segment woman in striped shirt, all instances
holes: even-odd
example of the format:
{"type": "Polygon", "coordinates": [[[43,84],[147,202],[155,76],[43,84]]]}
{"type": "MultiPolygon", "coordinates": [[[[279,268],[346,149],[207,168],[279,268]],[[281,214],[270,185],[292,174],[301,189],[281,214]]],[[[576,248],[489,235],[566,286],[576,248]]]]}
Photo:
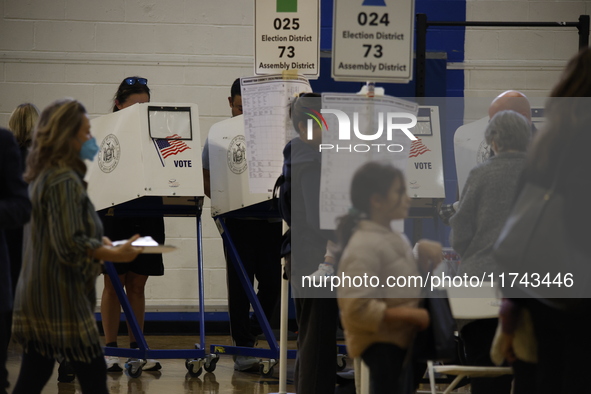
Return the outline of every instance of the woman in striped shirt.
{"type": "Polygon", "coordinates": [[[23,266],[17,287],[14,309],[13,336],[24,348],[20,374],[13,393],[33,394],[41,391],[52,374],[56,358],[70,362],[79,380],[83,393],[108,393],[106,382],[106,369],[94,314],[96,278],[101,271],[101,261],[126,262],[133,260],[143,249],[130,246],[137,235],[121,246],[112,247],[109,240],[103,237],[102,225],[86,192],[86,184],[83,179],[86,169],[83,159],[93,160],[99,148],[90,132],[90,124],[85,109],[81,103],[71,98],[57,101],[45,108],[36,127],[31,151],[28,157],[25,178],[30,184],[29,191],[33,209],[30,223],[25,228],[23,266]]]}

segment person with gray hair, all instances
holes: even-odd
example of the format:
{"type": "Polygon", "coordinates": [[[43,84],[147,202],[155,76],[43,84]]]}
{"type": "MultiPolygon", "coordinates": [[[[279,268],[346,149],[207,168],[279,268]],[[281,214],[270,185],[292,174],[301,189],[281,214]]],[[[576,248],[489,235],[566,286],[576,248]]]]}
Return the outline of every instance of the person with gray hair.
{"type": "Polygon", "coordinates": [[[525,152],[530,141],[531,127],[528,120],[522,115],[510,110],[506,110],[497,113],[491,120],[485,131],[485,142],[490,145],[496,155],[503,152],[513,151],[514,152],[525,152]]]}
{"type": "MultiPolygon", "coordinates": [[[[519,179],[526,160],[525,152],[531,136],[531,127],[529,121],[522,115],[510,110],[497,112],[490,121],[485,132],[485,140],[491,147],[495,155],[476,167],[470,172],[459,203],[458,210],[450,220],[452,229],[451,244],[455,251],[461,256],[460,273],[481,277],[497,271],[496,264],[492,256],[493,247],[511,210],[519,179]]],[[[461,327],[460,336],[463,341],[468,364],[480,366],[493,366],[489,353],[499,319],[494,318],[473,321],[461,327]]],[[[511,384],[511,375],[497,378],[488,378],[472,379],[472,394],[490,393],[501,394],[510,392],[511,384]]]]}
{"type": "MultiPolygon", "coordinates": [[[[527,119],[530,129],[532,140],[538,130],[532,120],[532,114],[531,105],[526,95],[520,91],[512,90],[508,90],[498,95],[491,103],[488,110],[489,118],[489,122],[499,112],[510,110],[522,115],[527,119]]],[[[444,224],[449,225],[449,220],[456,212],[459,201],[449,204],[442,204],[439,210],[439,216],[444,224]]],[[[485,138],[486,145],[481,146],[482,150],[478,154],[477,162],[479,163],[495,155],[489,143],[485,138]]],[[[463,174],[468,173],[470,168],[463,168],[461,171],[463,174]]],[[[460,192],[459,184],[457,194],[459,199],[460,192]]],[[[457,169],[459,177],[460,169],[457,169]]]]}

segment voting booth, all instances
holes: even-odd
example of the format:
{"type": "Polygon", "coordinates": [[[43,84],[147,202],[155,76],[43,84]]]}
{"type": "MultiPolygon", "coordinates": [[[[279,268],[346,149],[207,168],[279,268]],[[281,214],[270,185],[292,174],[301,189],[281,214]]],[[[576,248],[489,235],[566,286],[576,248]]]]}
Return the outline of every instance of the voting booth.
{"type": "Polygon", "coordinates": [[[442,152],[439,106],[419,106],[417,117],[417,125],[410,130],[417,139],[411,145],[406,170],[407,185],[408,195],[414,199],[441,199],[445,198],[442,152]]]}
{"type": "Polygon", "coordinates": [[[196,349],[178,350],[150,350],[145,340],[112,263],[104,263],[119,298],[127,320],[139,345],[139,349],[105,348],[105,355],[133,358],[126,365],[127,372],[133,377],[140,376],[146,358],[187,358],[186,366],[191,376],[200,376],[203,366],[208,369],[211,364],[215,364],[215,357],[205,356],[203,273],[201,238],[201,214],[204,195],[201,159],[201,149],[198,107],[194,104],[146,103],[134,105],[122,110],[91,120],[91,130],[101,151],[90,165],[87,175],[88,193],[97,210],[115,208],[118,216],[142,217],[157,216],[192,216],[196,217],[200,327],[200,344],[196,344],[196,349]]]}
{"type": "Polygon", "coordinates": [[[198,107],[194,104],[173,104],[143,103],[116,112],[96,118],[91,121],[91,131],[97,140],[100,150],[88,171],[89,195],[98,211],[146,196],[179,197],[189,197],[204,196],[202,170],[200,156],[201,148],[198,107]]]}
{"type": "MultiPolygon", "coordinates": [[[[272,205],[272,189],[265,193],[255,193],[250,190],[246,145],[244,116],[240,115],[214,124],[210,129],[208,136],[210,175],[211,209],[212,214],[238,275],[242,285],[269,345],[269,349],[254,348],[222,345],[211,345],[211,354],[218,354],[251,356],[268,359],[260,362],[260,371],[265,376],[272,376],[274,372],[273,368],[279,358],[279,346],[247,275],[240,256],[235,247],[232,236],[224,222],[224,218],[236,218],[245,217],[261,219],[273,219],[280,220],[279,212],[272,205]]],[[[288,358],[295,358],[295,351],[288,351],[288,358]]]]}
{"type": "Polygon", "coordinates": [[[240,115],[214,124],[210,129],[208,136],[210,167],[210,184],[212,217],[234,211],[272,199],[272,192],[262,193],[250,193],[249,180],[247,169],[246,144],[244,128],[244,117],[240,115]]]}
{"type": "MultiPolygon", "coordinates": [[[[280,228],[281,216],[272,202],[272,194],[275,183],[282,171],[283,161],[282,151],[289,139],[293,138],[291,121],[289,117],[289,104],[291,99],[301,93],[311,91],[308,80],[301,75],[289,73],[240,78],[243,114],[214,124],[210,129],[208,137],[210,183],[212,215],[224,242],[228,256],[268,343],[269,349],[254,348],[239,346],[211,345],[211,353],[218,354],[248,356],[268,359],[260,362],[260,371],[263,376],[272,376],[280,355],[280,349],[246,271],[242,260],[235,246],[236,237],[248,234],[231,234],[224,220],[244,218],[274,222],[280,228]]],[[[273,238],[281,231],[274,234],[274,224],[260,226],[258,230],[273,238]]],[[[273,285],[270,275],[260,281],[273,285]]],[[[277,265],[277,282],[281,281],[281,270],[277,265]]],[[[295,350],[287,352],[288,358],[295,358],[295,350]]],[[[248,224],[239,231],[247,231],[252,228],[248,224]]],[[[258,268],[266,272],[273,267],[258,268]]],[[[287,305],[287,293],[285,293],[285,305],[287,305]]]]}

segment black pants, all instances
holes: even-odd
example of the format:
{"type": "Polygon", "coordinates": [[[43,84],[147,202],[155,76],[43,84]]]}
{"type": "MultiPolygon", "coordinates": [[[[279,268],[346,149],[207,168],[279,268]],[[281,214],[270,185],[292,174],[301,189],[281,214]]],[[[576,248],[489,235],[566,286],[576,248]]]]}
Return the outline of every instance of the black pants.
{"type": "MultiPolygon", "coordinates": [[[[282,224],[278,222],[269,222],[265,220],[250,220],[227,218],[225,223],[252,286],[256,276],[258,283],[258,300],[269,322],[273,321],[274,312],[278,310],[281,286],[281,258],[280,253],[282,224]]],[[[231,334],[236,346],[253,347],[256,341],[256,335],[262,332],[258,326],[256,319],[250,320],[250,302],[246,295],[230,257],[226,246],[224,250],[226,258],[228,293],[228,300],[231,334]]]]}
{"type": "Polygon", "coordinates": [[[530,363],[518,360],[511,365],[513,369],[513,389],[512,394],[523,394],[538,393],[535,389],[535,383],[537,371],[537,364],[530,363]]]}
{"type": "Polygon", "coordinates": [[[400,394],[414,392],[411,388],[412,376],[408,375],[410,371],[404,369],[404,363],[407,351],[393,344],[383,343],[376,343],[369,346],[363,353],[361,357],[370,370],[370,394],[400,394]]]}
{"type": "MultiPolygon", "coordinates": [[[[23,354],[21,368],[17,382],[14,389],[13,394],[39,394],[52,375],[55,363],[54,359],[46,358],[34,350],[23,354]]],[[[73,368],[77,377],[83,394],[108,394],[106,379],[106,364],[103,356],[93,359],[90,363],[74,362],[70,362],[73,368]]]]}
{"type": "Polygon", "coordinates": [[[5,231],[5,237],[10,259],[10,265],[12,285],[12,294],[14,298],[22,263],[23,232],[23,228],[18,228],[16,229],[12,229],[9,231],[5,231]]]}
{"type": "Polygon", "coordinates": [[[531,383],[533,388],[530,392],[538,394],[552,394],[589,393],[589,385],[587,381],[589,356],[591,352],[591,341],[589,341],[589,315],[591,311],[591,299],[585,299],[577,309],[568,313],[551,308],[534,299],[523,301],[531,314],[537,343],[538,356],[537,371],[535,381],[531,383]]]}
{"type": "Polygon", "coordinates": [[[338,308],[336,298],[298,298],[295,300],[296,306],[296,313],[299,330],[297,339],[298,349],[294,374],[294,386],[297,394],[330,394],[334,393],[336,381],[336,332],[338,321],[338,308]]]}
{"type": "MultiPolygon", "coordinates": [[[[498,319],[494,318],[492,319],[482,319],[469,323],[462,328],[460,335],[463,342],[466,358],[468,365],[479,366],[493,366],[495,365],[490,358],[490,351],[498,323],[498,319]]],[[[474,394],[509,394],[511,390],[512,375],[509,375],[492,378],[471,378],[471,392],[474,394]]]]}
{"type": "Polygon", "coordinates": [[[0,312],[0,377],[0,394],[6,393],[6,389],[8,386],[8,373],[6,368],[7,350],[9,339],[9,334],[5,320],[8,319],[10,312],[0,312]]]}
{"type": "MultiPolygon", "coordinates": [[[[23,230],[23,227],[4,232],[10,260],[10,268],[12,288],[12,298],[14,299],[16,288],[20,274],[22,263],[23,230]]],[[[8,346],[11,337],[12,323],[12,311],[8,311],[2,319],[6,326],[6,346],[8,346]]],[[[0,383],[0,393],[2,393],[1,388],[3,387],[0,383]]]]}

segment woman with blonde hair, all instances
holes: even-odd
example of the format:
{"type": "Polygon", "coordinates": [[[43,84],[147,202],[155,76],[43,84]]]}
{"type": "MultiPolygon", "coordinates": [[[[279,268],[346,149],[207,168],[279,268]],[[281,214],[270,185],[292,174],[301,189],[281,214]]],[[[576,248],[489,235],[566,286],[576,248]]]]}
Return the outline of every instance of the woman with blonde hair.
{"type": "MultiPolygon", "coordinates": [[[[8,125],[10,130],[14,135],[19,147],[22,161],[22,169],[24,170],[26,166],[26,160],[29,148],[31,144],[33,130],[39,117],[39,110],[33,103],[22,103],[11,114],[8,125]]],[[[22,257],[22,229],[17,229],[6,234],[7,243],[9,248],[9,252],[11,263],[11,278],[14,285],[17,283],[21,265],[22,257]]]]}
{"type": "Polygon", "coordinates": [[[40,111],[33,103],[24,103],[17,106],[10,116],[8,125],[9,129],[14,135],[21,151],[21,157],[23,161],[23,168],[25,168],[26,159],[27,155],[27,151],[31,144],[33,131],[39,117],[40,111]]]}
{"type": "MultiPolygon", "coordinates": [[[[12,113],[9,119],[9,129],[15,137],[20,151],[21,164],[21,168],[24,172],[26,165],[26,160],[31,141],[34,128],[39,116],[39,110],[34,104],[28,103],[22,103],[12,113]]],[[[12,295],[14,296],[15,287],[19,277],[21,267],[22,257],[23,228],[19,227],[6,232],[5,236],[10,262],[10,269],[12,284],[12,295]]],[[[10,337],[11,321],[12,314],[6,317],[8,325],[7,329],[10,337]]]]}
{"type": "Polygon", "coordinates": [[[142,250],[130,245],[137,235],[121,246],[113,247],[108,239],[102,237],[102,225],[86,192],[86,184],[83,179],[86,169],[83,159],[93,160],[99,148],[90,132],[90,123],[83,105],[74,99],[63,99],[50,104],[42,113],[34,133],[32,146],[27,161],[25,180],[30,183],[29,192],[33,209],[30,222],[26,225],[23,265],[16,291],[13,320],[13,336],[24,348],[20,373],[13,393],[40,393],[53,372],[55,358],[64,359],[71,364],[79,380],[83,393],[108,393],[106,382],[106,369],[94,314],[96,277],[101,273],[101,259],[116,262],[132,261],[142,250]]]}

